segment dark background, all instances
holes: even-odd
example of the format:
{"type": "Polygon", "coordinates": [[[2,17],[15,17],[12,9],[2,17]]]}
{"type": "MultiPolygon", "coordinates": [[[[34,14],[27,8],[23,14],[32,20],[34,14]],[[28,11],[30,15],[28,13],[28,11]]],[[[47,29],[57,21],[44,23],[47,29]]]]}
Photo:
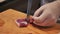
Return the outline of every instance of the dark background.
{"type": "MultiPolygon", "coordinates": [[[[0,12],[4,12],[2,11],[6,10],[10,8],[15,9],[19,11],[25,12],[26,13],[27,8],[28,0],[7,0],[4,2],[0,3],[0,12]]],[[[37,8],[39,8],[43,3],[44,5],[43,1],[45,0],[33,0],[32,5],[31,12],[32,16],[33,14],[37,8]]],[[[47,2],[51,2],[55,0],[48,0],[50,1],[46,0],[44,1],[47,2]]]]}

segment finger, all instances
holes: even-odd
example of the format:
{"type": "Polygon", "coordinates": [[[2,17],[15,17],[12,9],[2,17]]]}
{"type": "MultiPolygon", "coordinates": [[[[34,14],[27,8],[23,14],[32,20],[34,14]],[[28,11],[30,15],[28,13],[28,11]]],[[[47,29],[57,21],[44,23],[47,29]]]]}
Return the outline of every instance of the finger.
{"type": "Polygon", "coordinates": [[[38,25],[44,22],[48,16],[49,14],[45,12],[44,12],[38,17],[33,16],[33,18],[35,22],[34,23],[38,25]]]}
{"type": "Polygon", "coordinates": [[[47,17],[46,17],[44,21],[39,25],[41,26],[46,26],[46,25],[51,19],[51,17],[49,16],[47,17]]]}
{"type": "Polygon", "coordinates": [[[41,7],[35,11],[34,16],[36,16],[36,17],[40,15],[41,14],[45,7],[43,6],[41,7]]]}
{"type": "Polygon", "coordinates": [[[40,20],[44,19],[48,16],[48,12],[47,14],[45,9],[44,11],[38,18],[36,15],[32,17],[34,20],[40,20]]]}
{"type": "Polygon", "coordinates": [[[46,12],[48,11],[46,10],[39,16],[39,20],[43,21],[42,22],[42,23],[46,20],[49,15],[50,17],[50,13],[46,12]]]}
{"type": "Polygon", "coordinates": [[[39,25],[43,26],[51,26],[55,24],[56,24],[56,18],[51,16],[51,15],[48,17],[47,18],[44,22],[39,25]]]}
{"type": "Polygon", "coordinates": [[[45,15],[45,12],[44,15],[43,13],[41,17],[34,17],[34,24],[38,25],[43,26],[45,25],[45,21],[47,21],[49,17],[48,16],[50,15],[46,14],[48,15],[45,15]],[[43,18],[42,19],[42,17],[43,17],[43,18]]]}
{"type": "Polygon", "coordinates": [[[36,16],[33,17],[34,21],[33,23],[37,25],[38,25],[42,22],[39,20],[39,17],[34,17],[36,16]]]}
{"type": "Polygon", "coordinates": [[[38,20],[40,18],[38,17],[33,16],[32,18],[35,20],[38,20]]]}
{"type": "Polygon", "coordinates": [[[48,22],[44,25],[48,26],[52,26],[56,24],[57,20],[58,19],[54,16],[53,15],[50,19],[49,17],[49,21],[45,21],[48,22]]]}
{"type": "Polygon", "coordinates": [[[46,20],[49,15],[50,17],[50,13],[48,12],[46,11],[48,10],[44,10],[44,11],[39,17],[35,17],[34,15],[33,19],[35,20],[35,24],[39,24],[38,25],[42,23],[46,20]]]}

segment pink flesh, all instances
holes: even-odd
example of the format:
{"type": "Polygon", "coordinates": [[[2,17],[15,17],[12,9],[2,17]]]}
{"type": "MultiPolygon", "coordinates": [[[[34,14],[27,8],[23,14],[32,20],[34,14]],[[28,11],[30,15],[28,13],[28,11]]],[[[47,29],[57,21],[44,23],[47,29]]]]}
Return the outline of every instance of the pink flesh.
{"type": "Polygon", "coordinates": [[[18,24],[17,25],[21,27],[24,27],[28,25],[29,24],[24,24],[26,23],[28,22],[23,19],[17,19],[16,21],[18,24]],[[19,23],[21,25],[18,25],[19,23]],[[25,23],[21,23],[24,22],[25,22],[25,23]]]}

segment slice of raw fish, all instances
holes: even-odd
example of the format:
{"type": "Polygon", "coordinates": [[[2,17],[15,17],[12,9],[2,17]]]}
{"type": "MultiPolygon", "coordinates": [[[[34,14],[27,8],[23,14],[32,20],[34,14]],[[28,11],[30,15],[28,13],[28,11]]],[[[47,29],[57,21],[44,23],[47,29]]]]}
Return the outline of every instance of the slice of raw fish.
{"type": "Polygon", "coordinates": [[[26,19],[17,19],[16,22],[19,27],[26,27],[28,25],[27,21],[24,20],[26,19]]]}

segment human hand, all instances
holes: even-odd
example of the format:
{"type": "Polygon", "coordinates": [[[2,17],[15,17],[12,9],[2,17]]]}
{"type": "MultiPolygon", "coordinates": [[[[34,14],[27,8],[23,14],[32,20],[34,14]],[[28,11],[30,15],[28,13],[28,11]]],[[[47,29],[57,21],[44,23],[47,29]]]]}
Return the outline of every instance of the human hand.
{"type": "Polygon", "coordinates": [[[42,6],[38,9],[37,10],[34,14],[33,16],[34,22],[33,23],[40,26],[51,26],[55,25],[58,17],[59,17],[60,9],[60,4],[59,6],[60,3],[56,2],[51,2],[53,3],[49,3],[47,4],[42,6]],[[42,13],[42,14],[41,15],[41,13],[42,13]]]}

